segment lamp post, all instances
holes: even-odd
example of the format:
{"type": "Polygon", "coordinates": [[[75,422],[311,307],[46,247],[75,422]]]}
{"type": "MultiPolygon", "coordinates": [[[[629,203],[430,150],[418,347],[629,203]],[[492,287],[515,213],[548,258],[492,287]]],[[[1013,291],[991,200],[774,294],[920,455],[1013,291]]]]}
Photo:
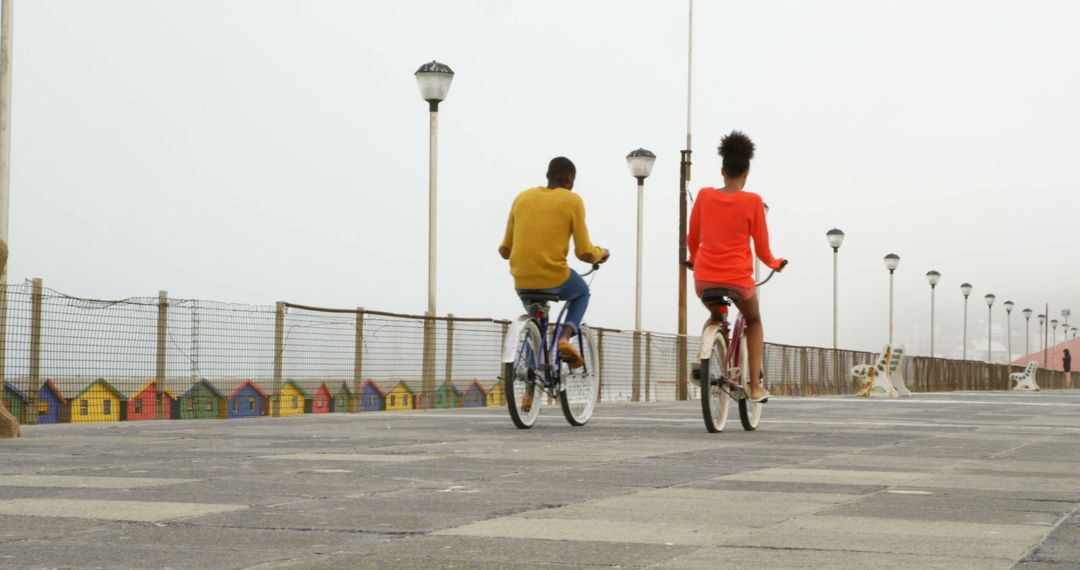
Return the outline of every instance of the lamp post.
{"type": "Polygon", "coordinates": [[[890,253],[884,257],[884,261],[889,273],[889,320],[888,341],[891,346],[893,342],[893,314],[894,282],[894,273],[900,261],[900,257],[894,253],[890,253]]]}
{"type": "MultiPolygon", "coordinates": [[[[1045,322],[1045,314],[1040,314],[1036,317],[1039,323],[1039,329],[1040,333],[1044,330],[1045,322]]],[[[1045,352],[1046,348],[1045,341],[1042,334],[1040,334],[1040,352],[1045,352]]]]}
{"type": "Polygon", "coordinates": [[[1007,329],[1006,333],[1007,339],[1007,365],[1011,366],[1012,362],[1011,343],[1011,312],[1015,305],[1011,300],[1007,300],[1003,305],[1007,314],[1007,329]]]}
{"type": "Polygon", "coordinates": [[[414,74],[422,97],[429,105],[429,164],[428,293],[427,316],[431,317],[425,320],[424,337],[423,376],[421,394],[423,408],[432,407],[434,397],[435,323],[433,319],[436,314],[436,293],[437,177],[437,153],[438,111],[439,103],[446,98],[454,75],[453,71],[446,65],[434,60],[421,66],[414,74]]]}
{"type": "Polygon", "coordinates": [[[1029,308],[1025,308],[1022,312],[1024,316],[1025,320],[1025,356],[1031,355],[1030,348],[1029,338],[1030,334],[1030,318],[1032,314],[1032,310],[1029,308]]]}
{"type": "Polygon", "coordinates": [[[929,284],[931,288],[931,316],[930,347],[930,357],[934,358],[935,340],[935,332],[934,328],[935,322],[935,294],[936,286],[940,280],[941,274],[935,270],[930,270],[926,275],[929,284]]]}
{"type": "Polygon", "coordinates": [[[988,345],[987,362],[992,362],[992,307],[995,300],[996,296],[992,294],[986,294],[984,299],[988,307],[988,345]]]}
{"type": "MultiPolygon", "coordinates": [[[[637,228],[635,293],[635,326],[633,350],[632,375],[632,401],[639,401],[641,388],[640,384],[641,324],[643,228],[643,195],[645,179],[650,175],[656,159],[655,154],[643,148],[639,148],[628,154],[626,158],[631,175],[637,180],[637,215],[636,220],[637,228]]],[[[646,386],[646,398],[651,390],[646,386]]]]}
{"type": "Polygon", "coordinates": [[[642,279],[643,195],[645,179],[651,174],[656,158],[655,154],[643,148],[639,148],[628,154],[626,158],[631,174],[637,181],[637,220],[636,269],[635,292],[635,331],[641,331],[641,289],[642,279]]]}
{"type": "Polygon", "coordinates": [[[963,335],[962,359],[966,361],[967,345],[967,340],[968,320],[967,316],[968,310],[968,300],[973,288],[971,284],[966,282],[961,285],[961,289],[964,299],[963,335]]]}
{"type": "Polygon", "coordinates": [[[1052,339],[1051,343],[1052,351],[1052,360],[1056,362],[1057,354],[1056,329],[1059,323],[1058,319],[1054,319],[1050,321],[1050,325],[1052,330],[1052,339]]]}
{"type": "Polygon", "coordinates": [[[1064,325],[1063,331],[1068,328],[1068,319],[1071,314],[1071,309],[1061,309],[1061,315],[1063,319],[1063,327],[1064,325]]]}
{"type": "Polygon", "coordinates": [[[833,228],[826,233],[827,242],[834,252],[833,259],[833,348],[835,351],[838,347],[838,321],[837,317],[838,311],[838,250],[841,246],[845,236],[844,232],[839,229],[833,228]]]}

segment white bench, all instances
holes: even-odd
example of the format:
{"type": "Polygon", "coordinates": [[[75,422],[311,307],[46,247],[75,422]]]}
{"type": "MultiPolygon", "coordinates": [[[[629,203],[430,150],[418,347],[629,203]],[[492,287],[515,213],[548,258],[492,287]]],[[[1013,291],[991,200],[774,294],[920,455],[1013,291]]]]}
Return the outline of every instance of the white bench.
{"type": "Polygon", "coordinates": [[[867,397],[898,397],[898,393],[889,380],[889,369],[892,363],[893,350],[891,345],[885,345],[875,364],[871,365],[866,364],[853,366],[850,373],[862,382],[863,386],[855,395],[867,397]]]}
{"type": "Polygon", "coordinates": [[[1035,379],[1038,364],[1034,361],[1029,361],[1023,372],[1011,373],[1010,380],[1016,383],[1012,390],[1031,391],[1040,391],[1040,387],[1036,384],[1035,379]]]}

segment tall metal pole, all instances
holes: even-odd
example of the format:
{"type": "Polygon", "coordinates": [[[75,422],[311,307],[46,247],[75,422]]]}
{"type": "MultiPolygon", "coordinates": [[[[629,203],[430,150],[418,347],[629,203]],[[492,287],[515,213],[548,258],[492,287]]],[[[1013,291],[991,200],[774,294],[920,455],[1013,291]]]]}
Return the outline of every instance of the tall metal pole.
{"type": "Polygon", "coordinates": [[[1011,344],[1011,310],[1007,310],[1007,364],[1011,366],[1012,361],[1011,344]]]}
{"type": "Polygon", "coordinates": [[[988,305],[988,346],[987,361],[988,363],[992,362],[992,305],[988,305]]]}
{"type": "MultiPolygon", "coordinates": [[[[0,240],[10,252],[9,226],[10,152],[11,130],[12,55],[13,19],[13,0],[1,0],[0,5],[0,61],[0,240]]],[[[0,385],[5,380],[6,360],[6,341],[8,305],[7,300],[7,262],[0,266],[0,385]]]]}
{"type": "Polygon", "coordinates": [[[968,317],[968,302],[969,296],[964,294],[964,307],[963,330],[963,339],[962,356],[962,360],[966,360],[967,346],[968,317]]]}
{"type": "Polygon", "coordinates": [[[635,332],[641,332],[642,281],[643,237],[643,203],[644,177],[637,177],[637,228],[636,261],[635,298],[635,332]]]}
{"type": "Polygon", "coordinates": [[[679,240],[678,263],[679,280],[678,299],[678,359],[676,365],[677,382],[676,387],[676,399],[683,400],[688,398],[687,389],[688,380],[687,367],[688,354],[687,339],[687,273],[684,263],[687,259],[686,235],[687,231],[687,200],[688,182],[691,177],[691,163],[692,143],[691,130],[692,84],[693,26],[693,0],[689,0],[688,27],[687,90],[687,124],[686,147],[681,153],[679,201],[679,240]]]}
{"type": "MultiPolygon", "coordinates": [[[[0,239],[9,244],[9,209],[11,117],[12,67],[13,0],[1,0],[0,5],[0,61],[0,239]]],[[[6,283],[6,275],[0,275],[0,284],[6,283]]]]}
{"type": "Polygon", "coordinates": [[[890,269],[889,286],[889,321],[888,340],[890,347],[893,342],[893,317],[894,313],[893,309],[894,287],[894,271],[890,269]]]}
{"type": "Polygon", "coordinates": [[[930,357],[933,358],[935,351],[935,307],[936,285],[931,285],[931,320],[930,343],[930,357]]]}
{"type": "Polygon", "coordinates": [[[838,247],[833,247],[834,254],[833,273],[833,349],[838,350],[838,311],[837,307],[838,303],[838,247]]]}
{"type": "Polygon", "coordinates": [[[428,313],[432,316],[436,316],[436,255],[437,215],[437,150],[438,116],[437,102],[431,105],[430,114],[429,159],[429,232],[428,289],[428,313]]]}
{"type": "Polygon", "coordinates": [[[1025,313],[1025,356],[1029,355],[1031,354],[1030,349],[1030,315],[1025,313]]]}

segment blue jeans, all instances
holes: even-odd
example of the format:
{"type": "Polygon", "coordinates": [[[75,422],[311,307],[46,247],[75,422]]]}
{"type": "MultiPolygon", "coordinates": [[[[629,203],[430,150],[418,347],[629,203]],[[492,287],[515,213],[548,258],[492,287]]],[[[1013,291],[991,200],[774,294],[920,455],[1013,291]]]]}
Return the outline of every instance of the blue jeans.
{"type": "Polygon", "coordinates": [[[559,287],[544,289],[516,289],[519,296],[526,293],[534,293],[556,295],[563,301],[568,301],[566,312],[565,324],[573,326],[575,331],[580,330],[581,323],[589,303],[590,295],[588,285],[580,275],[571,269],[569,278],[559,287]]]}

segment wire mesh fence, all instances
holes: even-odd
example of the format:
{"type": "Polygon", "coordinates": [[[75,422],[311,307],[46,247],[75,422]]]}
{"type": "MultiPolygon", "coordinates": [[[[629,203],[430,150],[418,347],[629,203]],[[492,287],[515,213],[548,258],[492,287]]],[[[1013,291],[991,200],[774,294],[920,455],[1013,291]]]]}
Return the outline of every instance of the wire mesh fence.
{"type": "MultiPolygon", "coordinates": [[[[357,309],[330,309],[285,303],[268,306],[170,298],[166,295],[109,300],[77,298],[45,287],[39,279],[0,288],[0,372],[3,382],[3,403],[22,423],[99,422],[159,419],[196,419],[489,406],[504,406],[501,357],[510,322],[488,318],[426,317],[357,309]]],[[[593,327],[600,366],[601,401],[671,401],[678,395],[678,336],[593,327]]],[[[762,371],[773,394],[799,396],[854,394],[862,386],[849,372],[854,365],[874,363],[875,353],[775,344],[766,344],[762,371]]],[[[1020,368],[977,362],[906,356],[902,368],[906,384],[913,392],[1010,389],[1009,373],[1020,368]]],[[[1040,368],[1036,382],[1044,388],[1065,388],[1065,374],[1040,368]]],[[[694,359],[699,338],[687,338],[687,370],[694,359]]],[[[697,398],[696,388],[689,384],[687,397],[697,398]]]]}

